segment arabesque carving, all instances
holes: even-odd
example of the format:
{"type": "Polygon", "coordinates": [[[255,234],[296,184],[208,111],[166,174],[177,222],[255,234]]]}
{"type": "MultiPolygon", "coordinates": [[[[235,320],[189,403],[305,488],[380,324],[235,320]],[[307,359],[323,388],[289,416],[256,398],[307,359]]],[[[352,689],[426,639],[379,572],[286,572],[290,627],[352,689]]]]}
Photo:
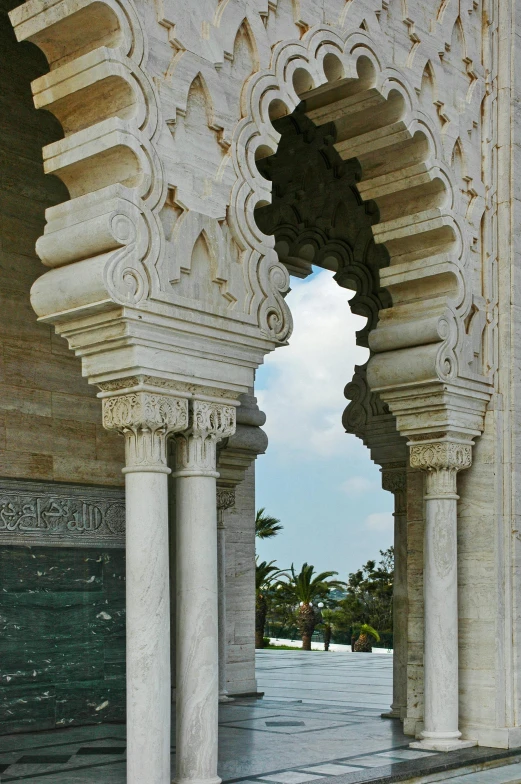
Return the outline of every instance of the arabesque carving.
{"type": "Polygon", "coordinates": [[[166,438],[171,433],[186,429],[188,425],[188,400],[175,398],[169,396],[144,392],[133,392],[129,394],[103,398],[103,425],[108,430],[115,430],[125,435],[126,449],[126,467],[123,471],[152,469],[156,467],[166,467],[166,438]]]}
{"type": "Polygon", "coordinates": [[[441,469],[459,471],[470,467],[472,463],[472,445],[466,444],[443,441],[432,443],[412,444],[410,448],[410,459],[411,467],[420,469],[426,471],[433,471],[441,469]]]}

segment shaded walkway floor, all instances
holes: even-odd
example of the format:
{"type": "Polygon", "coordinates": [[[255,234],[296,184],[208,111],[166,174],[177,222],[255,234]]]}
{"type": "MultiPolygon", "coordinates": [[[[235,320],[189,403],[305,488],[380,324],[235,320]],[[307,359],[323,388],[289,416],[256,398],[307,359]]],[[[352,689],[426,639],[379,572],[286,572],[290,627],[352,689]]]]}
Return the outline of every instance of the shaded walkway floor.
{"type": "MultiPolygon", "coordinates": [[[[265,696],[263,700],[241,699],[221,706],[219,772],[224,782],[287,784],[327,783],[350,784],[398,771],[405,764],[422,767],[426,761],[449,756],[415,751],[408,748],[410,740],[402,734],[400,722],[381,719],[380,714],[390,706],[392,691],[392,655],[353,654],[270,650],[258,654],[258,683],[265,696]]],[[[0,737],[0,782],[25,781],[29,784],[125,784],[125,728],[119,724],[0,737]]],[[[483,781],[470,775],[461,779],[461,784],[483,781]]],[[[517,780],[493,777],[496,782],[517,780]]],[[[173,747],[172,770],[175,764],[175,751],[173,747]]],[[[510,765],[512,774],[519,765],[510,765]]]]}

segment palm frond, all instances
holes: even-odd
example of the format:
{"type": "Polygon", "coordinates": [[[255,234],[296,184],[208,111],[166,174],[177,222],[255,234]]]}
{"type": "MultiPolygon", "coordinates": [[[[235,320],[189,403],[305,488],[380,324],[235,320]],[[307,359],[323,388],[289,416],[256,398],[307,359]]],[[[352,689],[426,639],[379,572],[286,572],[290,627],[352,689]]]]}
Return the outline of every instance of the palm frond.
{"type": "Polygon", "coordinates": [[[314,566],[306,562],[303,564],[299,573],[297,573],[293,563],[290,569],[290,575],[286,584],[293,594],[298,603],[309,604],[320,598],[325,598],[331,589],[345,586],[341,581],[329,579],[338,573],[331,571],[314,574],[314,566]]]}
{"type": "Polygon", "coordinates": [[[380,636],[378,632],[374,628],[368,624],[362,624],[360,627],[360,634],[371,635],[378,643],[380,640],[380,636]]]}
{"type": "Polygon", "coordinates": [[[255,524],[256,537],[260,539],[267,539],[276,536],[279,532],[283,530],[283,526],[280,524],[280,520],[266,513],[265,507],[263,507],[257,510],[255,524]]]}
{"type": "Polygon", "coordinates": [[[256,559],[256,591],[261,591],[270,585],[281,576],[287,573],[283,570],[279,569],[275,564],[275,559],[269,562],[263,561],[259,563],[256,559]]]}

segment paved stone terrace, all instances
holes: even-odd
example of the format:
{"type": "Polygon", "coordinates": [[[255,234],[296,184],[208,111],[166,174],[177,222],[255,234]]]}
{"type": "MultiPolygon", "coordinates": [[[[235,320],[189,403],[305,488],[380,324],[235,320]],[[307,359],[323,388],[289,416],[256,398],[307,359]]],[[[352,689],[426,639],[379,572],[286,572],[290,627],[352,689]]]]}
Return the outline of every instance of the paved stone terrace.
{"type": "MultiPolygon", "coordinates": [[[[263,700],[243,699],[221,706],[220,727],[220,774],[225,782],[247,784],[304,784],[323,781],[354,784],[363,781],[377,773],[383,776],[398,773],[406,762],[422,768],[428,758],[447,756],[410,750],[398,722],[381,719],[380,714],[390,705],[392,690],[392,655],[330,653],[271,650],[258,654],[258,683],[265,696],[263,700]]],[[[26,781],[30,784],[125,784],[125,728],[121,725],[105,725],[0,737],[0,782],[26,781]]],[[[453,784],[513,784],[521,781],[521,763],[450,779],[453,784]]]]}

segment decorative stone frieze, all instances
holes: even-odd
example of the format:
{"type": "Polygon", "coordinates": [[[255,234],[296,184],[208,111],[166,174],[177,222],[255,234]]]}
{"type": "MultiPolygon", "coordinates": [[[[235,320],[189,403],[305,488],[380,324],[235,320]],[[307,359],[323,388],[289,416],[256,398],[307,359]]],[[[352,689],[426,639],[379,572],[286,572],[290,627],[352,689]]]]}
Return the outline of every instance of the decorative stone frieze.
{"type": "Polygon", "coordinates": [[[78,547],[125,548],[125,505],[123,491],[110,488],[97,488],[61,484],[1,479],[0,484],[0,546],[8,545],[46,547],[78,547]]]}
{"type": "Polygon", "coordinates": [[[188,400],[147,392],[133,392],[125,395],[120,395],[103,399],[103,425],[108,430],[115,430],[125,435],[126,451],[126,465],[124,472],[135,470],[156,470],[159,466],[167,470],[166,440],[169,434],[186,429],[188,425],[188,400]]]}

